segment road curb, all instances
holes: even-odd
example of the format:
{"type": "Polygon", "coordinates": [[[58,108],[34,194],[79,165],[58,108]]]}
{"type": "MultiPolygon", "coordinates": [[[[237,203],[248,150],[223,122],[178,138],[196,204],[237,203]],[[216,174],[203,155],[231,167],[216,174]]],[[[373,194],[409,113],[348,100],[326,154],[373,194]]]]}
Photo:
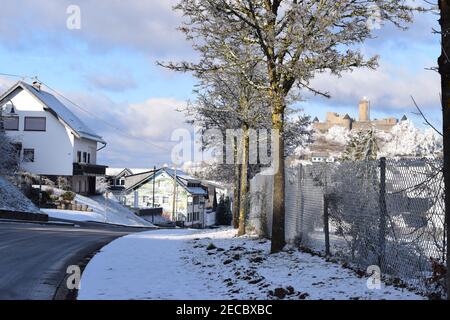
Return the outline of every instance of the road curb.
{"type": "Polygon", "coordinates": [[[68,226],[75,227],[76,225],[75,223],[63,222],[47,221],[49,222],[39,221],[24,220],[6,219],[1,219],[0,217],[0,223],[2,223],[9,224],[7,223],[14,224],[29,224],[44,225],[63,226],[68,226]]]}

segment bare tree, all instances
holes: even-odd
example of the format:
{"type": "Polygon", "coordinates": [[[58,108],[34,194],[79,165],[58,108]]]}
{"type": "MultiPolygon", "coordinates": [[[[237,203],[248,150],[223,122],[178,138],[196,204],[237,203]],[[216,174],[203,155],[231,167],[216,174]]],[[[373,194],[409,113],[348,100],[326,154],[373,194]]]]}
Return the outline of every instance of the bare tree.
{"type": "MultiPolygon", "coordinates": [[[[405,22],[411,22],[414,9],[402,0],[198,0],[182,0],[175,8],[182,12],[186,20],[181,29],[194,44],[194,48],[201,54],[199,63],[168,64],[173,70],[204,72],[221,69],[234,68],[248,64],[247,58],[262,65],[265,72],[262,82],[254,81],[246,74],[245,69],[239,69],[242,76],[255,88],[268,96],[270,101],[272,129],[280,132],[278,140],[279,150],[284,150],[285,115],[289,96],[297,89],[311,91],[316,94],[328,97],[327,93],[310,86],[310,80],[319,72],[328,72],[337,75],[354,68],[363,67],[375,68],[377,57],[370,57],[365,59],[359,49],[348,49],[348,47],[361,43],[372,35],[367,22],[372,18],[375,6],[380,22],[389,21],[400,27],[405,22]],[[235,50],[236,46],[244,47],[248,57],[237,56],[235,50]]],[[[278,152],[278,163],[280,168],[274,177],[274,192],[272,242],[272,252],[279,252],[285,245],[284,219],[285,211],[284,194],[285,187],[284,152],[278,152]]]]}
{"type": "Polygon", "coordinates": [[[446,281],[447,293],[447,299],[450,299],[450,253],[450,247],[448,239],[449,232],[450,194],[450,166],[450,0],[439,0],[441,35],[441,40],[442,50],[441,55],[438,61],[441,78],[443,121],[443,132],[444,160],[444,168],[445,200],[445,218],[447,241],[447,253],[446,257],[447,269],[446,281]]]}
{"type": "MultiPolygon", "coordinates": [[[[267,106],[268,101],[243,78],[237,70],[229,69],[206,73],[199,73],[198,76],[201,81],[200,89],[196,90],[197,101],[188,108],[188,114],[196,124],[200,124],[203,129],[219,129],[221,138],[204,136],[203,143],[203,149],[214,147],[222,149],[222,156],[228,155],[226,148],[229,130],[234,130],[239,134],[235,137],[238,141],[234,144],[234,192],[233,221],[234,226],[239,228],[239,235],[245,234],[247,211],[247,195],[249,187],[250,169],[249,156],[249,146],[250,130],[267,126],[270,113],[267,106]],[[214,145],[217,141],[221,145],[214,145]]],[[[255,79],[258,75],[257,64],[249,64],[245,72],[255,79]]],[[[221,162],[226,164],[229,159],[222,157],[221,162]]]]}

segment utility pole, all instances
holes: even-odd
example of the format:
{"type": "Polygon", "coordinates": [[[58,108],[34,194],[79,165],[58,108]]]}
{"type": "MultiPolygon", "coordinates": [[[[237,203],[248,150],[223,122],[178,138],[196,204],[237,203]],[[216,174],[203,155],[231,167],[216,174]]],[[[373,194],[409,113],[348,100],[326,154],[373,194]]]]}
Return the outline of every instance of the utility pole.
{"type": "Polygon", "coordinates": [[[152,195],[153,199],[152,202],[152,207],[155,208],[155,187],[156,171],[156,166],[154,166],[153,177],[152,195]]]}
{"type": "MultiPolygon", "coordinates": [[[[450,246],[448,241],[450,220],[449,218],[450,210],[450,0],[439,0],[440,18],[439,22],[441,27],[441,44],[442,46],[441,55],[438,61],[439,67],[439,72],[441,76],[442,103],[443,119],[443,135],[444,157],[444,163],[443,170],[445,189],[445,231],[447,239],[446,252],[446,258],[447,270],[450,270],[450,246]]],[[[450,272],[447,271],[446,279],[447,295],[447,299],[450,300],[450,272]]]]}
{"type": "Polygon", "coordinates": [[[177,169],[175,165],[174,172],[174,179],[173,196],[173,221],[177,222],[176,221],[176,202],[177,194],[176,196],[177,190],[177,169]]]}
{"type": "Polygon", "coordinates": [[[105,223],[109,222],[108,221],[107,217],[108,211],[108,200],[109,194],[107,190],[105,193],[105,215],[104,213],[105,223]]]}
{"type": "Polygon", "coordinates": [[[155,188],[156,172],[156,166],[154,166],[153,177],[153,184],[152,189],[153,187],[152,194],[153,199],[152,202],[152,206],[153,210],[152,215],[152,223],[154,223],[154,217],[155,201],[155,188]]]}
{"type": "Polygon", "coordinates": [[[39,208],[43,207],[42,206],[42,177],[43,176],[39,175],[39,208]]]}

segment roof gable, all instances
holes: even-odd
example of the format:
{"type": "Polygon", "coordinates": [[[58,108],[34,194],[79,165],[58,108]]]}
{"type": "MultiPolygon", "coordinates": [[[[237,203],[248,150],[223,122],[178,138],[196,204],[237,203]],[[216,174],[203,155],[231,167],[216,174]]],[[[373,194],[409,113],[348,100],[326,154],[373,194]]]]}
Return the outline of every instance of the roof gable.
{"type": "MultiPolygon", "coordinates": [[[[201,186],[201,181],[192,177],[181,171],[176,171],[176,176],[178,185],[185,189],[189,193],[195,195],[207,195],[207,191],[200,186],[189,186],[190,183],[197,183],[201,186]]],[[[175,176],[175,170],[166,168],[158,169],[154,174],[149,172],[145,175],[142,175],[142,179],[138,181],[134,181],[134,183],[125,191],[129,192],[135,190],[139,188],[143,185],[155,179],[161,175],[165,174],[174,180],[175,176]]],[[[134,176],[139,176],[138,174],[134,176]]]]}
{"type": "Polygon", "coordinates": [[[43,90],[38,90],[31,85],[22,81],[19,81],[5,93],[0,98],[0,105],[8,98],[16,95],[22,90],[24,90],[30,94],[44,105],[44,109],[52,114],[65,125],[70,128],[73,133],[80,138],[87,139],[106,144],[106,142],[98,135],[84,124],[72,111],[53,95],[43,90]]]}

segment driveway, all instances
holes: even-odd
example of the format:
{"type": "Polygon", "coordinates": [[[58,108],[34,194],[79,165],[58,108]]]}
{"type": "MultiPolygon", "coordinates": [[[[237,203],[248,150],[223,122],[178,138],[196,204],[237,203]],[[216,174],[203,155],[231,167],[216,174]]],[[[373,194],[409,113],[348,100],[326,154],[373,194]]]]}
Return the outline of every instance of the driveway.
{"type": "Polygon", "coordinates": [[[76,264],[93,252],[101,248],[116,238],[132,233],[144,231],[141,229],[105,226],[88,223],[77,223],[80,227],[23,223],[0,222],[0,300],[50,300],[54,298],[56,290],[66,275],[66,270],[69,265],[76,264]]]}

